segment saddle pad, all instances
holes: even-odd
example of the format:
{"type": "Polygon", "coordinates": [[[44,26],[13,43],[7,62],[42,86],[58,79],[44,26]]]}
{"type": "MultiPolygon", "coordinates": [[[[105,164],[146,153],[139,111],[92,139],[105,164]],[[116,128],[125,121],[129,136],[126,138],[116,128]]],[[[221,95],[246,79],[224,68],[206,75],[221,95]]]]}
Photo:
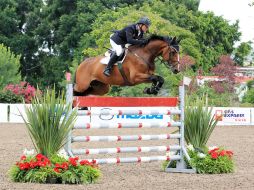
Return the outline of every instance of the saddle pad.
{"type": "MultiPolygon", "coordinates": [[[[100,61],[101,64],[106,64],[107,65],[109,61],[110,57],[110,53],[107,51],[105,54],[105,55],[100,61]]],[[[114,65],[117,65],[119,63],[123,63],[123,61],[124,61],[127,54],[127,50],[124,54],[123,58],[115,63],[114,65]]]]}
{"type": "MultiPolygon", "coordinates": [[[[103,57],[100,61],[100,63],[107,65],[109,61],[110,57],[108,56],[103,57]]],[[[118,61],[113,65],[117,65],[117,64],[122,62],[123,61],[118,61]]]]}

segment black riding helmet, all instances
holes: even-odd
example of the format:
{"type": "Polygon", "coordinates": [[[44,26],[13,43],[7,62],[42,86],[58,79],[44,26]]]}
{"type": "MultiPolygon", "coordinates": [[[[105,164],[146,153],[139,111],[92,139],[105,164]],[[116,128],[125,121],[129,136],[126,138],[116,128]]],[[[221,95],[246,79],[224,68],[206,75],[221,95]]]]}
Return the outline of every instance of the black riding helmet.
{"type": "Polygon", "coordinates": [[[140,20],[136,23],[139,24],[143,24],[147,26],[148,28],[151,24],[151,22],[149,18],[147,17],[144,17],[140,18],[140,20]]]}

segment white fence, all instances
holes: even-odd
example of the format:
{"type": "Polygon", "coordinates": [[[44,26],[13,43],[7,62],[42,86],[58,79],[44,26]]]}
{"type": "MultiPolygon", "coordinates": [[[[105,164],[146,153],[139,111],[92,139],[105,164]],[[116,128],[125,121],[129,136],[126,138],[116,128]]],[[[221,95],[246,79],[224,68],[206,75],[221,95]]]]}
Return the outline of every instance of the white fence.
{"type": "MultiPolygon", "coordinates": [[[[218,124],[220,126],[231,125],[229,126],[253,125],[254,127],[254,108],[249,108],[229,107],[214,107],[212,111],[212,112],[219,121],[218,124]]],[[[0,104],[0,123],[24,123],[23,118],[22,120],[21,114],[25,115],[24,104],[0,104]]],[[[100,121],[107,122],[105,121],[111,122],[113,119],[115,123],[116,121],[122,122],[123,120],[127,122],[133,122],[142,121],[146,120],[148,123],[151,119],[155,120],[154,119],[158,121],[162,121],[166,118],[163,117],[167,117],[169,116],[161,115],[149,115],[145,116],[135,115],[111,116],[103,116],[97,115],[99,116],[89,116],[89,122],[93,122],[96,123],[100,121]]],[[[107,110],[111,109],[113,110],[118,108],[109,108],[103,107],[105,108],[93,108],[91,109],[107,110]]],[[[83,117],[88,119],[88,117],[87,116],[83,117]]],[[[25,105],[29,107],[29,104],[25,105]]]]}

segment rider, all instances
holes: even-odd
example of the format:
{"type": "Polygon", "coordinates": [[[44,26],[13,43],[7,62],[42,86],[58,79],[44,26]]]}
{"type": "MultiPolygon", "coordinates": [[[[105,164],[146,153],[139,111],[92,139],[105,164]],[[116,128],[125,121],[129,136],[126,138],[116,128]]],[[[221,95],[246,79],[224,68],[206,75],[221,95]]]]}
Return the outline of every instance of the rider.
{"type": "Polygon", "coordinates": [[[143,17],[136,23],[128,26],[121,30],[115,32],[110,38],[110,43],[113,49],[113,52],[107,65],[103,73],[107,76],[109,77],[112,71],[113,66],[114,64],[119,58],[124,51],[124,48],[126,44],[137,45],[144,45],[147,43],[147,39],[143,38],[144,33],[147,32],[151,24],[151,20],[147,17],[143,17]]]}

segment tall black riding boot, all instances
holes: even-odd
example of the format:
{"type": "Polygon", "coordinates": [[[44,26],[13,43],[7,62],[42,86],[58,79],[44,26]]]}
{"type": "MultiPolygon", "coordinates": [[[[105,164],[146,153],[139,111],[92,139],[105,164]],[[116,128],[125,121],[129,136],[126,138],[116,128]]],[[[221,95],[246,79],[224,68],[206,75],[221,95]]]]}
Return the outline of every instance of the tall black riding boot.
{"type": "Polygon", "coordinates": [[[118,56],[117,56],[116,52],[113,52],[111,57],[110,58],[110,59],[107,66],[106,67],[103,73],[105,75],[108,77],[109,77],[112,71],[113,66],[116,61],[118,60],[118,56]]]}

